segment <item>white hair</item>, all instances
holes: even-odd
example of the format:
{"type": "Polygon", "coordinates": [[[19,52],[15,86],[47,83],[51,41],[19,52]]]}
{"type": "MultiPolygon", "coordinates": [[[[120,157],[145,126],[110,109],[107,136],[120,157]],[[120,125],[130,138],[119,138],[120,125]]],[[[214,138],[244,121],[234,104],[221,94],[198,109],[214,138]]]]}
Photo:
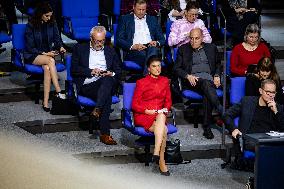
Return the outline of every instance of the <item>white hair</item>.
{"type": "Polygon", "coordinates": [[[91,29],[90,34],[91,37],[94,32],[102,33],[106,34],[106,30],[104,26],[95,26],[91,29]]]}

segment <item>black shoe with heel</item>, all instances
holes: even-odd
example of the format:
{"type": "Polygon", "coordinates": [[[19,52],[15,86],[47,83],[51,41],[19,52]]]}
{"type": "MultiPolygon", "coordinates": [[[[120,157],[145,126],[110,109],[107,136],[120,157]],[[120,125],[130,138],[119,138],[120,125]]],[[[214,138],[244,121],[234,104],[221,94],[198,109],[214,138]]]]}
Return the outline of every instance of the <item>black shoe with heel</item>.
{"type": "Polygon", "coordinates": [[[46,112],[50,112],[50,108],[48,107],[44,107],[46,106],[42,105],[43,110],[46,112]]]}
{"type": "Polygon", "coordinates": [[[152,162],[158,164],[159,164],[160,156],[156,155],[153,155],[152,158],[152,162]]]}
{"type": "Polygon", "coordinates": [[[161,171],[161,169],[159,169],[160,171],[160,174],[164,176],[170,176],[170,172],[168,171],[165,172],[161,171]]]}

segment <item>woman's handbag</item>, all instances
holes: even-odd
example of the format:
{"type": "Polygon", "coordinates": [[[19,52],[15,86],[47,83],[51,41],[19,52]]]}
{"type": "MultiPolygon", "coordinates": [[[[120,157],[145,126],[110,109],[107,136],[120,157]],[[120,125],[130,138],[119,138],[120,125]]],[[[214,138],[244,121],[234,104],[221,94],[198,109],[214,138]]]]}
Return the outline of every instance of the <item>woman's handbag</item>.
{"type": "Polygon", "coordinates": [[[78,107],[74,101],[74,100],[69,98],[65,99],[61,99],[60,97],[56,96],[54,96],[52,100],[52,107],[50,113],[53,115],[77,115],[78,113],[78,107]]]}
{"type": "Polygon", "coordinates": [[[180,150],[180,140],[178,139],[177,138],[174,142],[168,141],[166,143],[165,155],[165,159],[166,163],[173,164],[179,164],[183,162],[183,160],[180,150]]]}

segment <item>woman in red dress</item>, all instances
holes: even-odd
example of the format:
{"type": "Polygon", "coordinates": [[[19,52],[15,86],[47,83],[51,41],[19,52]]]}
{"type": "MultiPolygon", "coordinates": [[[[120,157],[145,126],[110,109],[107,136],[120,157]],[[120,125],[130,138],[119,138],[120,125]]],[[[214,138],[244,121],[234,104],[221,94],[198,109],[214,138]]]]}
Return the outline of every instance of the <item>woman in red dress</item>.
{"type": "Polygon", "coordinates": [[[154,162],[159,163],[160,172],[162,175],[169,176],[170,174],[168,170],[165,162],[164,155],[166,144],[167,137],[166,116],[167,113],[170,109],[172,104],[170,88],[169,80],[166,77],[160,76],[161,70],[161,59],[156,56],[151,56],[147,62],[147,66],[149,73],[146,77],[141,79],[137,81],[132,103],[132,107],[134,114],[134,119],[135,125],[139,126],[144,127],[146,131],[153,132],[155,136],[155,145],[154,149],[153,158],[154,162]]]}

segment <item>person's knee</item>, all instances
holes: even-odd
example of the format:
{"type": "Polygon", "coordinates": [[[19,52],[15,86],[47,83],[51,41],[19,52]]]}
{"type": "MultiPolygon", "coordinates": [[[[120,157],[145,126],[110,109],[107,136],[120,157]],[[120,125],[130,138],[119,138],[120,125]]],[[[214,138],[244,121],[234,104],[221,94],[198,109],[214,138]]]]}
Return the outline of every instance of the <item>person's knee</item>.
{"type": "Polygon", "coordinates": [[[50,57],[48,59],[48,63],[49,67],[55,67],[55,62],[54,58],[50,57]]]}
{"type": "Polygon", "coordinates": [[[49,72],[50,70],[48,65],[43,65],[42,67],[45,72],[49,72]]]}
{"type": "Polygon", "coordinates": [[[161,122],[165,122],[166,121],[166,117],[164,113],[159,113],[156,117],[157,121],[161,122]]]}

